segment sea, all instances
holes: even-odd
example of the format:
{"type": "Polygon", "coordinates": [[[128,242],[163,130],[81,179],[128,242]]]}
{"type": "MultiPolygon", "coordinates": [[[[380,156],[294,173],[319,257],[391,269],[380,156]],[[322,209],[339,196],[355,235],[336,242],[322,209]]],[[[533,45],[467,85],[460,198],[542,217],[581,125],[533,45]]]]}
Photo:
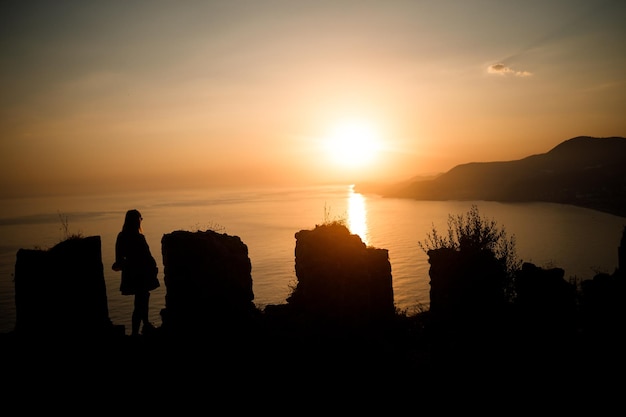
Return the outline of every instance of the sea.
{"type": "Polygon", "coordinates": [[[428,257],[420,246],[432,232],[447,233],[450,216],[465,215],[474,204],[483,218],[496,223],[514,241],[518,259],[546,268],[558,267],[564,269],[567,281],[590,279],[599,273],[613,273],[618,266],[618,250],[626,218],[575,206],[549,203],[507,203],[487,201],[422,201],[358,193],[353,184],[298,187],[264,188],[217,188],[122,194],[3,199],[0,206],[0,334],[14,330],[16,317],[14,275],[17,250],[22,249],[48,249],[71,235],[100,236],[109,314],[112,324],[123,325],[129,334],[133,299],[119,292],[120,273],[112,270],[115,240],[128,209],[138,209],[143,215],[143,231],[159,267],[160,288],[153,291],[150,302],[150,319],[158,327],[161,323],[160,311],[166,307],[161,244],[163,235],[179,230],[211,230],[239,237],[247,245],[252,268],[254,303],[261,309],[273,304],[284,304],[297,282],[295,271],[295,234],[301,230],[312,230],[317,225],[331,221],[341,221],[368,246],[387,249],[392,270],[394,300],[397,310],[412,314],[428,309],[430,300],[429,268],[428,257]]]}

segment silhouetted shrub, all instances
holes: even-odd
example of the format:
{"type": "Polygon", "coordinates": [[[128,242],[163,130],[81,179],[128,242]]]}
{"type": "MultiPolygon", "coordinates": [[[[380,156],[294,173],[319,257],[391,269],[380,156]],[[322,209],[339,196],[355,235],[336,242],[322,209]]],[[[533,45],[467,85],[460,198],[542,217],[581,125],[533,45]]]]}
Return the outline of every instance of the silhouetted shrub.
{"type": "Polygon", "coordinates": [[[512,301],[515,296],[515,287],[514,282],[516,273],[521,267],[522,261],[517,258],[514,236],[508,236],[504,227],[498,225],[494,219],[490,220],[480,215],[477,205],[472,205],[469,211],[465,214],[448,216],[448,226],[447,235],[441,235],[434,226],[423,241],[417,243],[426,254],[433,250],[446,249],[472,256],[487,252],[492,255],[494,260],[498,263],[503,275],[501,285],[507,300],[512,301]]]}
{"type": "Polygon", "coordinates": [[[468,213],[448,217],[448,230],[446,235],[441,235],[434,226],[431,233],[419,245],[428,255],[430,266],[430,296],[429,325],[431,333],[440,342],[454,344],[469,337],[483,340],[501,336],[510,317],[511,305],[515,290],[514,282],[515,272],[520,263],[516,258],[514,238],[508,238],[505,229],[498,226],[494,220],[488,220],[480,216],[477,206],[473,204],[468,213]]]}

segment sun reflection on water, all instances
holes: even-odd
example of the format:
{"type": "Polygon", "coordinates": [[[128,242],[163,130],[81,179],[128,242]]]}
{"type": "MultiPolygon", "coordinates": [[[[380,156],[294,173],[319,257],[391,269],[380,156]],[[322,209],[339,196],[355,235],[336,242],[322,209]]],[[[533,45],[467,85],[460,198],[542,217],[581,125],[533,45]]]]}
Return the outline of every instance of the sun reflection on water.
{"type": "Polygon", "coordinates": [[[348,227],[351,233],[359,235],[364,243],[368,245],[367,209],[366,208],[365,199],[363,195],[358,193],[354,193],[353,186],[349,188],[348,201],[348,227]]]}

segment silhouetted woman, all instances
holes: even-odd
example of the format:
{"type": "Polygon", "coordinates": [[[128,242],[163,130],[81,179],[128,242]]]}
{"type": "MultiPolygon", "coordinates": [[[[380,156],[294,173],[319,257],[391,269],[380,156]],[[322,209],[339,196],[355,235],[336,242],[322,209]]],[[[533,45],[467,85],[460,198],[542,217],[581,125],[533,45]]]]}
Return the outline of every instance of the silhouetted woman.
{"type": "Polygon", "coordinates": [[[141,227],[142,215],[137,209],[127,210],[122,230],[117,236],[115,248],[115,261],[111,268],[116,271],[121,271],[121,281],[120,290],[123,295],[134,295],[134,309],[132,315],[132,335],[137,337],[142,321],[143,325],[142,333],[153,330],[154,326],[149,321],[149,305],[150,291],[160,286],[157,276],[158,270],[155,259],[152,255],[141,227]]]}

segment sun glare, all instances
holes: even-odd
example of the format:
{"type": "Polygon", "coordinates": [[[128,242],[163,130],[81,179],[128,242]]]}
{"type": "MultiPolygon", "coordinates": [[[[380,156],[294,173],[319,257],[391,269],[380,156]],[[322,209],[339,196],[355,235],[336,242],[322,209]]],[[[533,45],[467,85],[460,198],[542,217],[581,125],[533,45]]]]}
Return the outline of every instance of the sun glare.
{"type": "Polygon", "coordinates": [[[351,186],[349,191],[348,204],[348,215],[349,229],[351,233],[359,235],[362,241],[368,246],[368,236],[367,215],[365,199],[361,194],[354,192],[354,186],[351,186]]]}
{"type": "Polygon", "coordinates": [[[344,167],[363,167],[374,160],[380,148],[380,139],[376,130],[371,124],[364,121],[359,121],[353,120],[341,123],[335,126],[328,135],[326,146],[328,152],[335,163],[344,167]]]}

